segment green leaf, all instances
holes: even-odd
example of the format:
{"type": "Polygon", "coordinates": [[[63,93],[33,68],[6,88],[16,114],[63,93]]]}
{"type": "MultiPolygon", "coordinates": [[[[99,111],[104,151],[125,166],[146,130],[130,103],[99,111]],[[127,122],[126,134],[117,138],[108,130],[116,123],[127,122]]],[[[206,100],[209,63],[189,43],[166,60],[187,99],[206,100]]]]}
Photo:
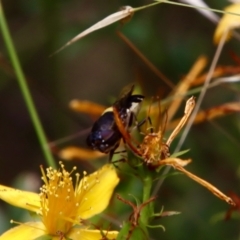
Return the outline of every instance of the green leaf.
{"type": "Polygon", "coordinates": [[[147,225],[148,228],[162,228],[163,230],[164,231],[165,231],[165,227],[162,225],[147,225]]]}
{"type": "Polygon", "coordinates": [[[168,173],[160,176],[154,179],[154,181],[161,179],[165,179],[165,178],[177,175],[182,175],[183,173],[175,171],[174,172],[168,173]]]}
{"type": "Polygon", "coordinates": [[[186,153],[190,151],[190,149],[186,149],[188,150],[184,150],[173,154],[170,156],[173,158],[175,158],[185,154],[186,153]]]}
{"type": "Polygon", "coordinates": [[[132,197],[133,197],[135,201],[137,206],[138,206],[142,203],[141,202],[138,198],[131,194],[128,195],[132,197]]]}

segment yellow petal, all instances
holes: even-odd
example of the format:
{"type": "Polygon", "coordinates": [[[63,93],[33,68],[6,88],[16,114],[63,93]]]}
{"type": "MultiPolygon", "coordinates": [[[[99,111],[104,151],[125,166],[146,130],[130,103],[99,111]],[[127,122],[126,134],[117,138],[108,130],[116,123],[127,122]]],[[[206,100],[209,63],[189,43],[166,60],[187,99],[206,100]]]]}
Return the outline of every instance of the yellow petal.
{"type": "Polygon", "coordinates": [[[79,186],[79,190],[81,190],[80,199],[79,205],[78,214],[80,218],[85,219],[90,218],[90,217],[103,211],[108,205],[113,192],[115,188],[119,181],[116,171],[111,165],[107,164],[95,173],[89,175],[82,180],[79,186]]]}
{"type": "Polygon", "coordinates": [[[16,227],[12,228],[0,236],[0,240],[33,240],[41,236],[46,234],[44,224],[43,226],[42,222],[29,222],[25,223],[16,227]]]}
{"type": "Polygon", "coordinates": [[[81,160],[86,161],[99,158],[107,155],[100,152],[87,149],[71,146],[63,149],[59,152],[59,156],[63,159],[68,160],[80,159],[81,160]]]}
{"type": "Polygon", "coordinates": [[[102,231],[102,233],[98,230],[92,230],[76,228],[73,228],[67,235],[70,239],[77,240],[81,239],[82,240],[92,240],[107,239],[112,240],[117,238],[118,232],[116,231],[102,231]]]}
{"type": "MultiPolygon", "coordinates": [[[[214,34],[214,43],[217,44],[219,43],[222,36],[226,30],[231,30],[235,28],[240,27],[240,16],[230,14],[225,14],[221,19],[218,24],[214,34]]],[[[240,15],[240,3],[236,3],[229,6],[224,9],[226,12],[239,14],[240,15]]],[[[227,38],[228,40],[231,36],[231,32],[229,31],[227,38]]]]}
{"type": "Polygon", "coordinates": [[[99,117],[107,107],[106,107],[102,105],[97,104],[93,102],[81,100],[80,100],[75,99],[71,101],[69,105],[71,109],[77,112],[86,113],[90,115],[96,116],[99,117]]]}
{"type": "Polygon", "coordinates": [[[36,212],[40,206],[40,199],[38,194],[32,192],[24,191],[0,185],[0,199],[14,206],[26,209],[32,211],[36,212]]]}

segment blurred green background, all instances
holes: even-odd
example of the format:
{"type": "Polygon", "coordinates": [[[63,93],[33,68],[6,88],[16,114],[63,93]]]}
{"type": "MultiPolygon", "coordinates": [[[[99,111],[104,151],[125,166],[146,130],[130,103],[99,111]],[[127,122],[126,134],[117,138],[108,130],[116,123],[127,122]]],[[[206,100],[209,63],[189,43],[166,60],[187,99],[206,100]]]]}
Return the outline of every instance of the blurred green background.
{"type": "MultiPolygon", "coordinates": [[[[152,1],[116,1],[36,0],[6,0],[2,2],[11,33],[24,71],[26,75],[36,106],[49,141],[53,141],[91,127],[92,120],[83,114],[77,114],[68,109],[69,101],[73,99],[91,100],[108,106],[126,84],[136,81],[141,81],[145,95],[150,98],[160,93],[165,96],[172,90],[162,82],[116,34],[119,25],[115,24],[91,34],[49,59],[52,53],[76,35],[98,21],[125,5],[136,7],[150,3],[152,1]]],[[[130,22],[120,29],[146,57],[175,84],[185,75],[200,55],[206,55],[211,62],[216,49],[212,40],[216,25],[193,9],[163,4],[136,13],[130,22]]],[[[17,82],[11,70],[7,52],[2,38],[0,38],[0,134],[1,138],[0,149],[0,184],[38,191],[39,185],[39,164],[46,164],[17,82]]],[[[160,229],[152,231],[152,239],[176,239],[180,240],[195,239],[210,239],[229,240],[239,239],[239,220],[235,219],[211,223],[211,218],[228,210],[229,206],[215,197],[202,187],[183,175],[178,175],[169,178],[165,181],[158,194],[157,204],[159,211],[163,205],[166,210],[181,211],[180,215],[164,218],[157,221],[165,226],[166,233],[160,229]]],[[[186,156],[194,160],[188,168],[192,172],[214,184],[225,193],[232,191],[239,195],[240,127],[239,114],[232,114],[220,119],[193,126],[182,149],[192,149],[186,156]]],[[[211,89],[207,92],[202,107],[204,109],[232,101],[239,101],[240,93],[239,83],[211,89]]],[[[0,201],[0,233],[9,229],[9,219],[22,220],[30,217],[0,201]]],[[[219,61],[221,65],[237,65],[231,57],[230,51],[240,56],[240,50],[238,40],[232,39],[224,48],[219,61]]],[[[116,190],[121,194],[133,193],[134,188],[137,194],[139,184],[123,177],[122,185],[116,190]]],[[[107,157],[90,164],[78,162],[66,163],[70,167],[77,164],[79,170],[96,168],[107,162],[107,157]]],[[[212,8],[221,9],[229,4],[226,0],[209,1],[205,2],[212,8]]],[[[82,134],[78,139],[62,144],[58,148],[75,143],[84,148],[86,135],[82,134]]],[[[125,220],[130,212],[128,208],[125,215],[117,210],[119,216],[114,216],[120,220],[125,220]]]]}

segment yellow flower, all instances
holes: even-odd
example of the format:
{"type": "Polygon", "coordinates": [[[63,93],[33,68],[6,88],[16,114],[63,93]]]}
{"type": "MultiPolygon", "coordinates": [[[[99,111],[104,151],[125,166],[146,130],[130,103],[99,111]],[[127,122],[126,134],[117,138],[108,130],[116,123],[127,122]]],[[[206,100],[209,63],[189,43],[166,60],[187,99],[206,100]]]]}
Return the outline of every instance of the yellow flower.
{"type": "Polygon", "coordinates": [[[76,173],[76,182],[74,187],[71,174],[65,170],[64,165],[60,162],[61,170],[53,170],[51,167],[47,169],[47,173],[41,168],[43,176],[44,185],[40,188],[40,194],[14,189],[0,185],[0,198],[12,205],[32,211],[40,216],[41,221],[31,222],[25,223],[11,229],[0,236],[0,240],[10,239],[25,240],[35,239],[42,236],[50,236],[54,239],[59,240],[59,239],[86,240],[102,239],[106,236],[107,239],[116,239],[118,231],[107,231],[91,230],[81,222],[103,211],[108,205],[114,189],[119,181],[115,170],[111,165],[107,165],[92,174],[88,175],[84,172],[82,180],[80,182],[80,175],[76,173]]]}
{"type": "Polygon", "coordinates": [[[229,6],[224,9],[227,13],[223,15],[223,16],[219,22],[215,31],[214,36],[214,43],[218,45],[225,31],[228,31],[227,36],[227,40],[230,39],[230,38],[232,34],[232,30],[240,27],[240,3],[236,3],[229,6]],[[228,14],[230,13],[235,13],[233,14],[228,14]]]}

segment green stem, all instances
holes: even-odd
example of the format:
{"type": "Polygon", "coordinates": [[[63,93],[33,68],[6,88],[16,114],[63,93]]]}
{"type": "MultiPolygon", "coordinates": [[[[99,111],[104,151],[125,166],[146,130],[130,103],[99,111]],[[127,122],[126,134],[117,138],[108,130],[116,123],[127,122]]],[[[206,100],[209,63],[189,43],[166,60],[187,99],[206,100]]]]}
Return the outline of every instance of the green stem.
{"type": "Polygon", "coordinates": [[[180,6],[192,8],[197,9],[208,10],[208,11],[220,13],[224,14],[228,14],[233,15],[240,16],[240,14],[239,13],[229,12],[222,10],[216,9],[205,7],[189,4],[179,3],[173,1],[161,0],[156,0],[157,2],[170,4],[180,6]]]}
{"type": "Polygon", "coordinates": [[[163,2],[160,1],[156,2],[146,5],[140,7],[134,8],[134,12],[138,11],[151,7],[162,3],[163,2]]]}
{"type": "Polygon", "coordinates": [[[29,90],[26,81],[25,77],[22,70],[11,38],[5,18],[3,11],[2,4],[0,1],[0,25],[2,33],[8,52],[19,84],[27,107],[32,121],[34,126],[41,145],[44,154],[47,162],[50,166],[55,167],[55,163],[50,150],[48,146],[47,140],[40,121],[35,107],[29,90]]]}
{"type": "MultiPolygon", "coordinates": [[[[149,174],[147,174],[143,181],[143,198],[142,203],[144,203],[149,200],[151,196],[152,182],[152,176],[149,174]]],[[[141,212],[141,214],[140,219],[142,224],[145,226],[149,224],[149,220],[151,217],[153,213],[153,205],[154,204],[150,203],[145,205],[141,212]]]]}

